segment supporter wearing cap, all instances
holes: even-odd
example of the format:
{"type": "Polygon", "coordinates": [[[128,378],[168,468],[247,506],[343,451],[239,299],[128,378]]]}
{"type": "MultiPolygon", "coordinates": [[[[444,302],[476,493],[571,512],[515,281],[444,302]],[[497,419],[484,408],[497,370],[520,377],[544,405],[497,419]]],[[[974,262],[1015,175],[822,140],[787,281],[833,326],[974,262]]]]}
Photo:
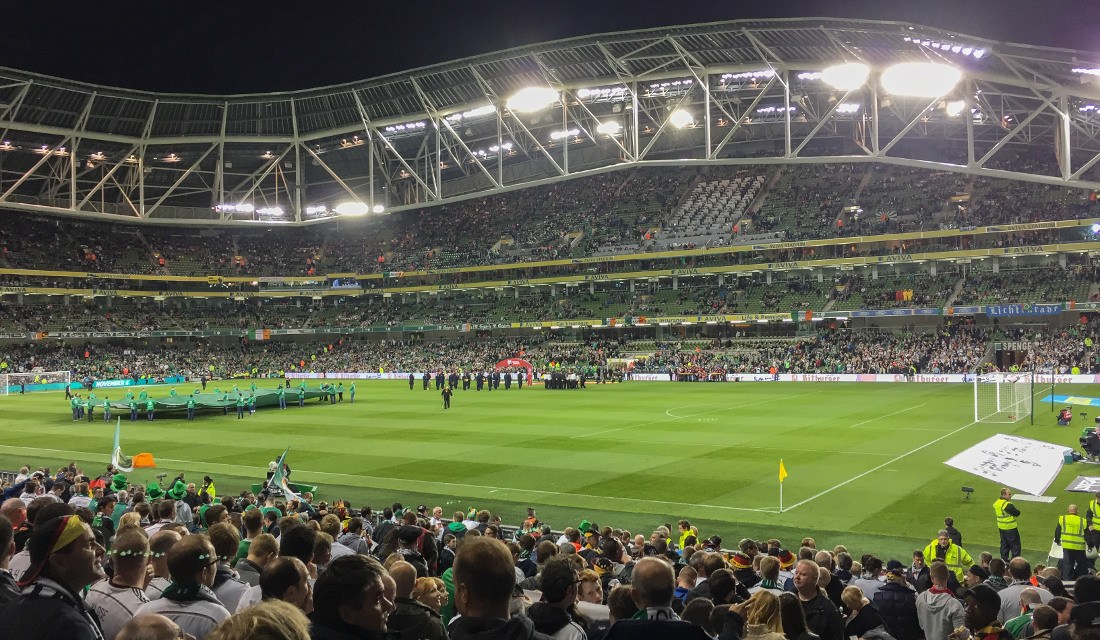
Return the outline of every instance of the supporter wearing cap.
{"type": "Polygon", "coordinates": [[[187,484],[180,480],[176,480],[166,493],[167,498],[175,501],[176,509],[176,514],[174,521],[182,524],[190,529],[193,525],[193,517],[191,507],[185,499],[187,496],[187,484]]]}
{"type": "MultiPolygon", "coordinates": [[[[744,552],[730,554],[729,560],[733,573],[737,580],[747,588],[751,589],[759,585],[761,578],[753,568],[753,557],[744,552]]],[[[778,559],[775,559],[775,575],[771,579],[778,582],[779,563],[778,559]]]]}
{"type": "Polygon", "coordinates": [[[987,585],[978,585],[964,592],[964,601],[965,625],[969,630],[976,640],[1013,640],[1012,634],[1005,630],[998,617],[1000,609],[1001,600],[996,591],[987,585]]]}
{"type": "Polygon", "coordinates": [[[168,550],[167,562],[172,581],[164,591],[160,599],[152,601],[138,609],[137,614],[154,613],[162,614],[178,624],[182,630],[201,640],[220,622],[231,615],[210,589],[217,575],[217,559],[214,548],[204,535],[187,535],[168,550]]]}
{"type": "Polygon", "coordinates": [[[415,525],[400,525],[396,532],[398,547],[396,552],[400,554],[403,560],[409,563],[416,569],[417,577],[428,577],[429,573],[424,557],[417,551],[417,544],[424,530],[415,525]]]}
{"type": "Polygon", "coordinates": [[[113,569],[113,576],[108,580],[102,580],[93,584],[84,599],[97,615],[102,625],[103,633],[106,638],[114,638],[140,607],[149,601],[143,590],[149,558],[149,544],[145,533],[139,530],[121,532],[115,541],[111,553],[111,565],[113,569]]]}
{"type": "Polygon", "coordinates": [[[7,640],[58,638],[81,640],[99,640],[103,638],[99,621],[80,595],[85,587],[105,577],[102,567],[104,548],[96,542],[93,531],[76,515],[67,515],[38,522],[26,545],[30,553],[31,565],[18,585],[24,589],[20,596],[0,610],[0,626],[7,640]]]}
{"type": "Polygon", "coordinates": [[[888,632],[897,640],[918,640],[921,636],[916,606],[916,592],[906,584],[907,569],[899,560],[891,559],[886,566],[886,581],[875,594],[872,602],[882,617],[888,632]]]}
{"type": "Polygon", "coordinates": [[[973,565],[967,571],[964,582],[966,587],[970,588],[983,583],[989,578],[989,571],[979,565],[973,565]]]}

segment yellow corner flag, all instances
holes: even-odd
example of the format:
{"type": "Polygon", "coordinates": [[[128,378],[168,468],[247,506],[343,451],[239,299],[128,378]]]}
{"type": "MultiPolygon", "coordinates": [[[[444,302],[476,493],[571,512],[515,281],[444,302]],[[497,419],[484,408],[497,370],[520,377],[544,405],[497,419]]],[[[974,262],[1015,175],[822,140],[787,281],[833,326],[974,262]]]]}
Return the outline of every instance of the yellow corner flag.
{"type": "Polygon", "coordinates": [[[779,481],[782,483],[789,475],[786,470],[783,462],[781,459],[779,469],[779,481]]]}

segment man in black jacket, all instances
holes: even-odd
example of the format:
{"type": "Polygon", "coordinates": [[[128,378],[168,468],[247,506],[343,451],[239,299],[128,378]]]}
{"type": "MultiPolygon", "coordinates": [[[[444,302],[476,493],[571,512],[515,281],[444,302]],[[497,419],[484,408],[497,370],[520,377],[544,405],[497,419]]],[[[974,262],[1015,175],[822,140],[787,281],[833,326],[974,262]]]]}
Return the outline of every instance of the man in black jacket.
{"type": "Polygon", "coordinates": [[[404,637],[420,640],[447,640],[446,628],[438,613],[411,597],[417,577],[415,568],[407,562],[399,561],[390,566],[389,572],[396,585],[395,609],[390,615],[386,625],[391,632],[398,632],[404,637]]]}
{"type": "Polygon", "coordinates": [[[674,573],[670,562],[660,557],[647,557],[638,561],[632,574],[633,598],[639,611],[631,620],[618,620],[609,630],[606,640],[662,640],[673,638],[680,640],[707,640],[710,636],[701,627],[679,619],[671,608],[675,587],[674,573]]]}
{"type": "Polygon", "coordinates": [[[843,640],[845,623],[838,609],[822,592],[818,587],[819,573],[819,566],[813,560],[801,560],[796,564],[793,581],[807,620],[808,627],[823,640],[843,640]]]}
{"type": "Polygon", "coordinates": [[[92,530],[75,515],[67,515],[38,523],[27,544],[32,564],[19,584],[24,590],[20,596],[0,610],[0,628],[5,629],[5,638],[12,640],[50,638],[70,638],[76,640],[103,640],[99,621],[80,595],[86,586],[106,577],[102,567],[105,550],[96,541],[92,530]]]}
{"type": "Polygon", "coordinates": [[[459,548],[452,569],[455,605],[461,615],[449,628],[450,640],[551,640],[550,636],[537,632],[531,620],[523,616],[509,618],[509,607],[513,594],[516,575],[511,555],[506,546],[495,540],[482,537],[465,538],[459,548]]]}

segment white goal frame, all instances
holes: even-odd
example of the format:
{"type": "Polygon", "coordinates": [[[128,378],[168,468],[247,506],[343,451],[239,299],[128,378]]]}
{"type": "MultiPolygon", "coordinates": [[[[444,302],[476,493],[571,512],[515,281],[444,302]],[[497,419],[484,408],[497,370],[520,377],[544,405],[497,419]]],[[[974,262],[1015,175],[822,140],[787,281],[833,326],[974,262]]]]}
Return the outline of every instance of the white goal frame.
{"type": "Polygon", "coordinates": [[[37,379],[39,383],[64,383],[68,385],[72,385],[71,371],[46,371],[19,373],[12,373],[0,374],[0,396],[19,394],[21,384],[33,385],[37,379]]]}
{"type": "Polygon", "coordinates": [[[974,379],[974,419],[976,423],[1013,423],[1031,416],[1034,408],[1033,393],[1034,374],[1030,372],[1016,372],[1010,373],[997,372],[977,375],[974,379]]]}

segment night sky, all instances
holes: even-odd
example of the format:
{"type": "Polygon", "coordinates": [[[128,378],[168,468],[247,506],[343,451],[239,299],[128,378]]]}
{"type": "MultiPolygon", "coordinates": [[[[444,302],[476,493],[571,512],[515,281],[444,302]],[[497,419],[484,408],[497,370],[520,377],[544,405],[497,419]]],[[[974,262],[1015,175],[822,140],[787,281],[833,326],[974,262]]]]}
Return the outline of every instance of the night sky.
{"type": "Polygon", "coordinates": [[[342,0],[261,3],[230,0],[215,2],[95,2],[81,3],[9,0],[0,34],[0,65],[93,83],[155,91],[224,94],[291,90],[349,82],[498,50],[569,37],[635,29],[749,18],[800,17],[842,17],[906,21],[992,39],[1099,52],[1092,57],[1100,63],[1100,26],[1096,3],[1082,0],[803,0],[754,2],[746,0],[680,2],[645,0],[627,2],[560,0],[413,2],[342,0]]]}

